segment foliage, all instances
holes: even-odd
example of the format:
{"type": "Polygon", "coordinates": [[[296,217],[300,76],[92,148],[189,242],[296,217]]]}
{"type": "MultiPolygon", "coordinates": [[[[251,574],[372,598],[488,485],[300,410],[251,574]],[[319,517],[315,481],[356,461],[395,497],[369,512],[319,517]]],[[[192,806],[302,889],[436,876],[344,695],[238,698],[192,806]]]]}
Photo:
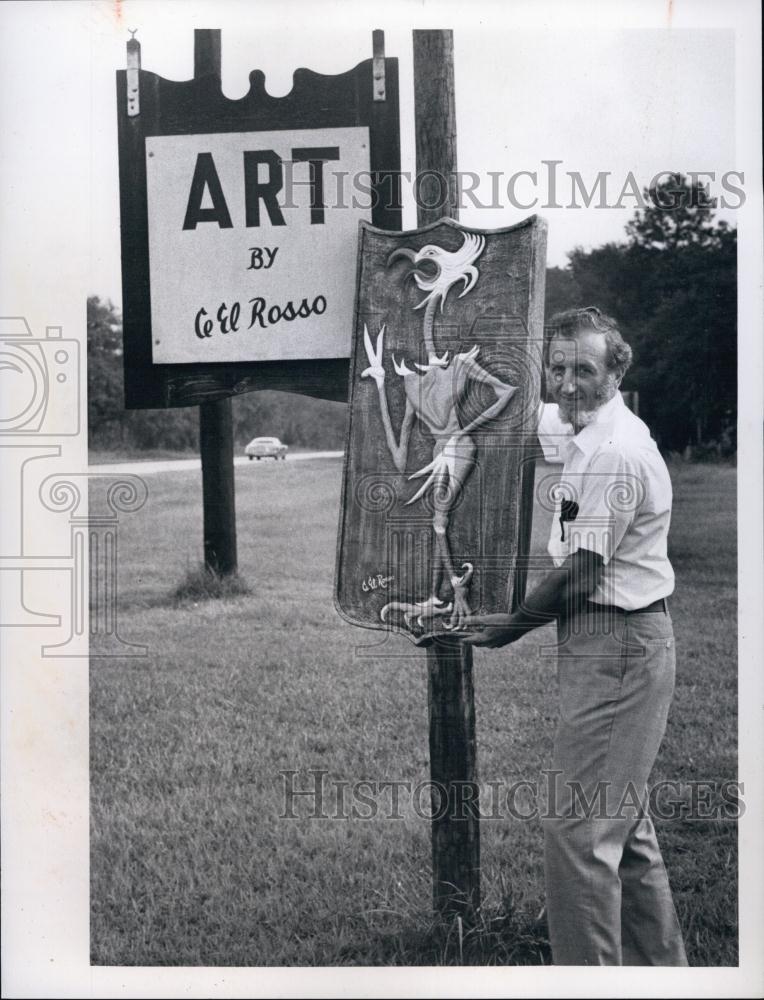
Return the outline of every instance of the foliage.
{"type": "Polygon", "coordinates": [[[626,225],[626,231],[631,243],[660,250],[667,250],[690,246],[713,245],[727,229],[726,223],[720,223],[719,227],[714,226],[712,210],[714,206],[705,186],[696,181],[690,183],[680,173],[672,173],[660,185],[654,185],[644,191],[646,207],[636,211],[634,219],[626,225]]]}
{"type": "Polygon", "coordinates": [[[128,411],[124,409],[123,378],[122,322],[114,304],[91,295],[87,303],[88,405],[88,439],[90,448],[131,447],[139,450],[161,448],[183,450],[196,448],[198,443],[198,419],[195,411],[190,409],[159,411],[128,411]]]}
{"type": "Polygon", "coordinates": [[[87,365],[88,387],[88,426],[91,431],[108,438],[118,431],[122,416],[121,398],[122,392],[122,327],[120,318],[111,302],[103,302],[97,297],[89,297],[87,303],[87,365]]]}
{"type": "Polygon", "coordinates": [[[234,398],[233,405],[234,434],[237,444],[243,447],[252,437],[260,435],[276,435],[287,445],[315,449],[342,449],[345,443],[347,412],[346,403],[318,399],[293,393],[266,390],[248,393],[234,398]]]}
{"type": "MultiPolygon", "coordinates": [[[[116,307],[110,302],[91,295],[87,302],[88,362],[88,419],[89,445],[91,449],[117,449],[121,451],[159,449],[183,451],[198,449],[198,406],[162,410],[124,410],[123,377],[122,323],[116,307]]],[[[255,435],[275,435],[293,447],[339,449],[345,445],[346,404],[275,391],[248,392],[233,399],[234,443],[239,450],[255,435]]]]}
{"type": "Polygon", "coordinates": [[[611,243],[591,251],[575,248],[565,269],[549,269],[546,314],[573,306],[596,305],[616,318],[635,351],[635,362],[622,385],[625,390],[639,390],[640,412],[664,449],[681,450],[692,444],[717,443],[720,452],[733,452],[737,377],[736,354],[736,233],[724,221],[714,224],[705,188],[674,173],[657,188],[645,191],[646,208],[639,210],[626,228],[627,242],[611,243]]]}

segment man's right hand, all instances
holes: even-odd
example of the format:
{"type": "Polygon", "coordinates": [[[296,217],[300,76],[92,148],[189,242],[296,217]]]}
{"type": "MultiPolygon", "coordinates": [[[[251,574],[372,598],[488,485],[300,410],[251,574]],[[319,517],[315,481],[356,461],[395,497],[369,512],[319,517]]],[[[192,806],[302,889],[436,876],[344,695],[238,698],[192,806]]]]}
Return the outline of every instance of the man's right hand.
{"type": "Polygon", "coordinates": [[[462,639],[464,643],[473,646],[481,646],[487,648],[498,648],[513,642],[521,636],[524,630],[515,626],[512,615],[499,613],[481,615],[467,615],[460,623],[460,629],[478,628],[482,630],[462,639]]]}
{"type": "MultiPolygon", "coordinates": [[[[499,627],[487,627],[484,630],[462,638],[462,642],[467,645],[488,648],[499,648],[509,644],[520,638],[521,632],[511,629],[499,627]]],[[[467,619],[467,624],[461,627],[469,627],[469,619],[467,619]]]]}

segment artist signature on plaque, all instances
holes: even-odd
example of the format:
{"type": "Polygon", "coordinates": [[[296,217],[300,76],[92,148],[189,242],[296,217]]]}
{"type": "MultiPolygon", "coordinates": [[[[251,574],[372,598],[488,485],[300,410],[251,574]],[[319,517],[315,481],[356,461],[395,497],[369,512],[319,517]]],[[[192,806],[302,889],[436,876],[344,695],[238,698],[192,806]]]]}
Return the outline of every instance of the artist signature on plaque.
{"type": "Polygon", "coordinates": [[[385,576],[381,574],[377,574],[375,575],[369,575],[363,582],[362,580],[361,588],[365,593],[373,591],[379,588],[383,589],[387,589],[388,585],[394,580],[394,576],[385,576]]]}

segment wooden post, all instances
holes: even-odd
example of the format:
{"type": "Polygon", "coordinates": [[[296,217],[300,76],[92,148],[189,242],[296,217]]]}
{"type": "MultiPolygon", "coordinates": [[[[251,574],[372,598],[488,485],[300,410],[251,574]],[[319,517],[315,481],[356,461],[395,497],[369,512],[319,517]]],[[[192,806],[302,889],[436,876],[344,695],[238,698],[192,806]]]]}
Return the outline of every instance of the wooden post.
{"type": "Polygon", "coordinates": [[[204,558],[206,567],[221,575],[228,575],[237,572],[237,558],[232,413],[230,397],[223,400],[201,404],[199,408],[200,448],[202,467],[204,558]]]}
{"type": "MultiPolygon", "coordinates": [[[[430,765],[432,785],[432,813],[433,898],[435,910],[447,915],[459,914],[467,922],[480,907],[480,861],[477,762],[471,650],[455,640],[441,639],[427,649],[430,765]]],[[[458,219],[455,97],[454,89],[453,36],[451,30],[413,30],[417,186],[417,225],[427,225],[447,215],[458,219]]]]}
{"type": "MultiPolygon", "coordinates": [[[[224,576],[237,571],[237,556],[234,477],[232,401],[228,398],[200,404],[199,410],[203,494],[203,529],[205,566],[224,576]]],[[[194,33],[194,78],[214,76],[220,86],[221,76],[221,33],[219,29],[197,29],[194,33]]]]}
{"type": "Polygon", "coordinates": [[[456,180],[457,161],[453,47],[453,33],[449,30],[413,30],[413,49],[415,104],[417,221],[419,226],[428,225],[445,216],[458,219],[458,194],[456,180]]]}
{"type": "Polygon", "coordinates": [[[194,75],[196,79],[207,76],[214,76],[219,84],[221,83],[221,29],[194,29],[194,75]]]}

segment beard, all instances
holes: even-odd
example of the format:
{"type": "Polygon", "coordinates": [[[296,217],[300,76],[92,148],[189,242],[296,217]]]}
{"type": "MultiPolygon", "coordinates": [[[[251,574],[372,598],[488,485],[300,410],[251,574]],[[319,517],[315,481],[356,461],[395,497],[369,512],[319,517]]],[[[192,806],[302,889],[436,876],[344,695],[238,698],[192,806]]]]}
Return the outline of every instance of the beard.
{"type": "Polygon", "coordinates": [[[579,409],[573,404],[569,404],[559,403],[559,414],[561,421],[565,424],[571,425],[576,433],[593,422],[596,418],[599,409],[602,404],[593,409],[583,410],[579,409]]]}
{"type": "Polygon", "coordinates": [[[561,398],[558,402],[559,415],[562,422],[571,425],[576,433],[595,421],[600,408],[611,400],[617,391],[619,382],[616,375],[608,375],[606,380],[592,395],[591,405],[586,408],[582,408],[575,402],[567,403],[561,398]]]}
{"type": "Polygon", "coordinates": [[[569,418],[565,422],[571,424],[578,431],[591,424],[595,420],[600,407],[588,410],[577,410],[573,409],[569,418]]]}

